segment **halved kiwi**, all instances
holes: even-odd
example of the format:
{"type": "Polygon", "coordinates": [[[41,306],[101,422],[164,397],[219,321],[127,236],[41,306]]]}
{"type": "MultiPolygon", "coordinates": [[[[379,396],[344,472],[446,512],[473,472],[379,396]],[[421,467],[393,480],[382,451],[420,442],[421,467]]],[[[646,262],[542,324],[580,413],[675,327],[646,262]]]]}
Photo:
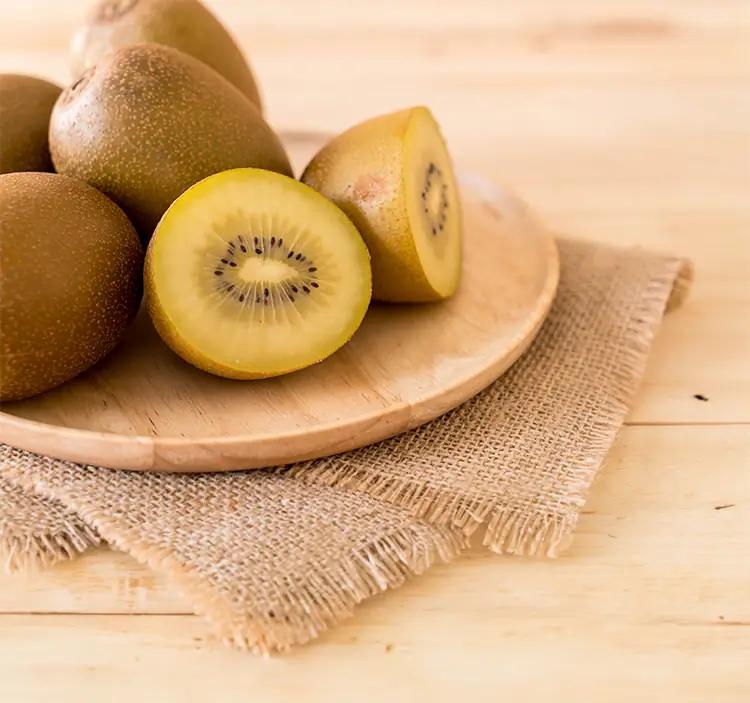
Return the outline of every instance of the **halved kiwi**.
{"type": "Polygon", "coordinates": [[[286,176],[255,168],[229,170],[205,179],[185,192],[164,215],[151,241],[146,262],[146,300],[153,321],[162,338],[181,358],[201,369],[228,378],[247,379],[269,377],[291,372],[321,361],[345,344],[360,326],[371,299],[371,271],[368,250],[353,224],[340,209],[309,187],[286,176]]]}
{"type": "Polygon", "coordinates": [[[437,123],[428,108],[416,107],[369,120],[354,127],[335,138],[316,155],[303,174],[302,180],[334,202],[350,217],[365,239],[372,257],[374,298],[392,302],[423,302],[448,298],[455,292],[460,282],[462,226],[460,198],[449,154],[437,123]]]}

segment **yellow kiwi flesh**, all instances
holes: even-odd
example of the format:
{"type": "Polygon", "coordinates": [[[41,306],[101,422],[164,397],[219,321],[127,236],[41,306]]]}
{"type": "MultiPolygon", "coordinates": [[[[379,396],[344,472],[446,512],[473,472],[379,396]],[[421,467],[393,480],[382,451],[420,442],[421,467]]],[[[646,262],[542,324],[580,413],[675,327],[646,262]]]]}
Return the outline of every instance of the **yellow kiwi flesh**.
{"type": "Polygon", "coordinates": [[[426,302],[447,298],[454,294],[460,282],[461,264],[462,222],[460,198],[449,154],[437,123],[427,108],[418,107],[367,120],[336,137],[315,156],[303,174],[302,180],[334,202],[352,219],[364,238],[372,256],[374,298],[394,302],[426,302]]]}
{"type": "Polygon", "coordinates": [[[48,143],[48,136],[50,116],[56,101],[62,89],[55,85],[44,80],[29,76],[10,74],[0,74],[0,174],[5,173],[34,171],[45,172],[53,170],[48,143]]]}
{"type": "Polygon", "coordinates": [[[111,197],[128,215],[146,242],[168,207],[189,187],[208,176],[231,168],[258,167],[291,175],[292,170],[281,142],[250,102],[233,86],[205,64],[177,50],[153,44],[144,44],[120,49],[106,56],[62,94],[53,112],[50,125],[50,144],[53,161],[58,172],[84,180],[111,197]]]}
{"type": "Polygon", "coordinates": [[[228,31],[210,11],[199,0],[100,0],[91,10],[86,21],[76,33],[72,43],[72,70],[74,80],[99,61],[105,54],[122,47],[142,43],[157,43],[177,49],[207,64],[234,85],[260,109],[261,100],[254,76],[240,49],[228,31]]]}
{"type": "Polygon", "coordinates": [[[211,177],[192,187],[166,212],[149,245],[145,270],[146,302],[156,329],[169,346],[184,360],[208,372],[229,378],[248,379],[276,376],[307,367],[330,356],[350,339],[364,319],[371,297],[371,272],[368,251],[355,227],[341,210],[310,188],[290,178],[264,170],[248,168],[228,171],[211,177]]]}
{"type": "Polygon", "coordinates": [[[19,400],[48,390],[78,375],[100,360],[116,345],[140,306],[142,287],[143,250],[136,232],[122,211],[103,195],[85,183],[61,175],[42,173],[15,173],[0,176],[0,356],[0,401],[19,400]]]}

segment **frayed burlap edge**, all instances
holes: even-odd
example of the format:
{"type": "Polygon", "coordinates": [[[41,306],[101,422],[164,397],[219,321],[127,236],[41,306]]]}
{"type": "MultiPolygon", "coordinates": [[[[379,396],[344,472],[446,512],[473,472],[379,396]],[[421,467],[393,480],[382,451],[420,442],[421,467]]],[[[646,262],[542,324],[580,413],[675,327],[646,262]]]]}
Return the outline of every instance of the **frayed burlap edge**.
{"type": "Polygon", "coordinates": [[[460,535],[446,528],[419,526],[403,527],[375,539],[366,547],[354,550],[335,564],[313,564],[302,580],[277,584],[276,592],[284,592],[284,603],[279,603],[279,612],[289,613],[282,620],[273,613],[255,612],[251,609],[233,610],[229,601],[211,587],[205,578],[184,563],[169,550],[144,543],[133,529],[124,528],[101,511],[87,508],[74,496],[64,491],[52,492],[14,467],[3,469],[3,475],[19,487],[44,498],[63,502],[93,528],[92,532],[72,530],[61,540],[37,539],[34,544],[41,550],[35,559],[35,563],[52,563],[57,557],[66,558],[98,542],[97,533],[113,547],[129,554],[152,569],[164,573],[191,602],[195,613],[206,618],[213,627],[217,638],[227,645],[265,655],[275,651],[282,652],[315,639],[340,621],[353,615],[355,606],[372,596],[403,585],[409,577],[422,574],[437,561],[450,562],[469,545],[460,535]]]}
{"type": "Polygon", "coordinates": [[[4,572],[11,575],[37,571],[70,559],[101,543],[101,539],[94,530],[82,524],[65,523],[61,529],[53,533],[38,534],[18,533],[12,530],[5,531],[0,538],[0,561],[4,572]]]}
{"type": "MultiPolygon", "coordinates": [[[[284,470],[289,474],[307,483],[360,491],[403,508],[432,524],[459,531],[467,539],[486,523],[483,542],[491,551],[501,554],[555,557],[569,545],[579,517],[579,509],[566,516],[530,512],[529,508],[516,509],[494,504],[488,500],[446,495],[444,491],[407,478],[401,479],[372,475],[356,467],[341,468],[332,458],[301,463],[284,470]]],[[[617,372],[613,395],[599,408],[601,418],[591,436],[591,442],[585,450],[585,459],[571,470],[576,491],[571,499],[579,508],[583,506],[589,486],[610,448],[626,416],[644,373],[650,348],[659,324],[665,313],[679,307],[685,300],[693,278],[692,264],[684,259],[676,257],[666,260],[663,273],[650,282],[631,318],[631,345],[623,351],[622,368],[617,372]]]]}

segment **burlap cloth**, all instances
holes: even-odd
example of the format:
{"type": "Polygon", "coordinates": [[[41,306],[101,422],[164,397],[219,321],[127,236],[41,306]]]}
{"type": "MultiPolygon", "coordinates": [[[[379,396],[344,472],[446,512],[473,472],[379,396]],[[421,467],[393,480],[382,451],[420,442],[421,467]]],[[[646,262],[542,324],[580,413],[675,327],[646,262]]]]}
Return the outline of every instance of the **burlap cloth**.
{"type": "Polygon", "coordinates": [[[474,399],[429,425],[378,445],[335,457],[275,470],[190,476],[120,472],[53,460],[0,445],[0,549],[7,569],[18,570],[71,557],[102,539],[168,575],[186,592],[198,612],[209,618],[221,638],[256,651],[277,650],[308,641],[351,612],[357,603],[426,569],[437,558],[450,559],[466,545],[469,536],[484,524],[484,543],[495,552],[553,556],[569,541],[588,489],[625,416],[643,372],[648,351],[666,307],[682,298],[690,279],[689,265],[679,258],[561,240],[561,285],[553,310],[533,346],[506,375],[474,399]]]}

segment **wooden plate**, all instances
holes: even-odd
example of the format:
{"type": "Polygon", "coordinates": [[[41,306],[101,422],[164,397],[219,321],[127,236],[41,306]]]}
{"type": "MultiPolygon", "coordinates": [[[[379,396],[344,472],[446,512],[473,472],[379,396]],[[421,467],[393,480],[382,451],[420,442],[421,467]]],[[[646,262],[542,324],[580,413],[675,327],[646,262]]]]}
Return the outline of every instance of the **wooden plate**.
{"type": "MultiPolygon", "coordinates": [[[[333,454],[375,442],[423,424],[464,402],[500,376],[531,343],[552,303],[558,280],[558,257],[552,236],[537,224],[519,201],[475,175],[461,177],[466,229],[464,276],[460,291],[452,300],[438,304],[406,306],[374,305],[352,342],[324,363],[288,376],[261,381],[241,382],[220,379],[196,370],[172,354],[157,337],[145,315],[141,315],[122,345],[96,368],[61,387],[33,399],[3,405],[0,411],[0,442],[61,459],[115,468],[188,472],[233,470],[277,465],[333,454]]],[[[320,136],[288,135],[289,148],[299,165],[320,145],[320,136]]]]}

